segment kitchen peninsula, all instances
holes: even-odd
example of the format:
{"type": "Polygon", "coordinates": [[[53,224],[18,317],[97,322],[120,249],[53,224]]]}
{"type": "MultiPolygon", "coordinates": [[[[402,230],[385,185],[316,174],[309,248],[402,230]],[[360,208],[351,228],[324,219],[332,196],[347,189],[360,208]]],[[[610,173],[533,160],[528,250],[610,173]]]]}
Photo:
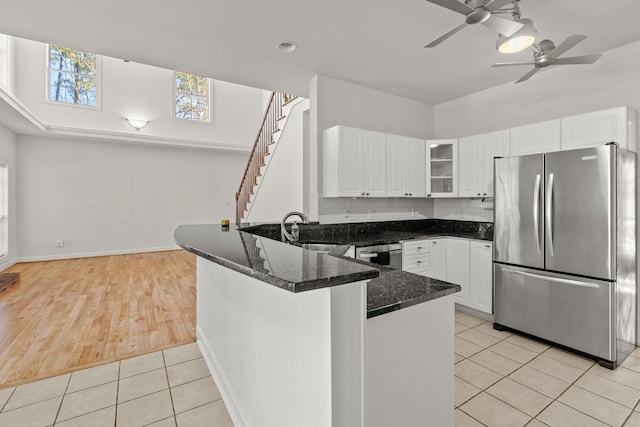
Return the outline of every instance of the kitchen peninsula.
{"type": "MultiPolygon", "coordinates": [[[[197,255],[197,334],[199,344],[236,425],[287,426],[409,426],[422,424],[427,420],[434,425],[453,426],[453,357],[454,293],[460,290],[459,286],[390,268],[357,262],[342,256],[352,239],[341,233],[346,245],[337,246],[331,254],[310,251],[266,237],[276,228],[271,225],[238,229],[209,225],[183,225],[176,228],[175,239],[179,245],[197,255]]],[[[301,227],[301,238],[320,233],[336,242],[341,227],[311,224],[308,229],[301,227]]],[[[388,230],[386,236],[401,233],[404,239],[422,234],[416,231],[388,230]]],[[[363,239],[381,239],[380,229],[358,236],[363,239]]],[[[423,233],[431,236],[439,230],[430,229],[423,233]]]]}

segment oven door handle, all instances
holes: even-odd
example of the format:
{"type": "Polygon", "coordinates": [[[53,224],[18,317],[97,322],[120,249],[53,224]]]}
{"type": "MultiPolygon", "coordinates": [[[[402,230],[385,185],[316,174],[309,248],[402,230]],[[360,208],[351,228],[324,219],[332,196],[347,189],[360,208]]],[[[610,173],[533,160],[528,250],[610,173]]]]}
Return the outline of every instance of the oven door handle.
{"type": "Polygon", "coordinates": [[[380,253],[370,252],[360,252],[358,256],[360,258],[373,258],[378,256],[379,254],[380,253]]]}

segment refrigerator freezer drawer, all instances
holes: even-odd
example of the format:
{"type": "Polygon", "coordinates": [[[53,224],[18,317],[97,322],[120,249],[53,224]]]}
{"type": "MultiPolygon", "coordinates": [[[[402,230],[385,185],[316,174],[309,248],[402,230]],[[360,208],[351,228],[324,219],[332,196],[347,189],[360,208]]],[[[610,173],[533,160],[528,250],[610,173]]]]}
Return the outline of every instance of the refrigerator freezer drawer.
{"type": "Polygon", "coordinates": [[[614,296],[615,282],[599,281],[494,263],[495,307],[495,322],[502,325],[536,336],[609,361],[616,361],[615,325],[614,296]]]}

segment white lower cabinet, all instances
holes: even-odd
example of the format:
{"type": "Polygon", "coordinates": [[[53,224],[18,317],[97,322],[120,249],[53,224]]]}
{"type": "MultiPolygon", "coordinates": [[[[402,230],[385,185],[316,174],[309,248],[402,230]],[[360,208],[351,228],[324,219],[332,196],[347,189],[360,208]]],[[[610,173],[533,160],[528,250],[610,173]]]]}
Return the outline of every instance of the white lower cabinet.
{"type": "Polygon", "coordinates": [[[431,240],[431,273],[430,277],[440,280],[447,281],[447,239],[441,238],[443,239],[435,239],[431,240]]]}
{"type": "Polygon", "coordinates": [[[470,241],[469,246],[469,300],[468,304],[470,307],[483,312],[492,313],[493,307],[492,253],[492,243],[485,241],[470,241]]]}
{"type": "Polygon", "coordinates": [[[446,243],[447,265],[447,281],[461,286],[461,292],[454,294],[454,298],[455,302],[465,305],[469,305],[469,240],[463,239],[447,239],[446,243]]]}
{"type": "Polygon", "coordinates": [[[492,277],[492,243],[488,241],[480,241],[457,238],[438,238],[426,240],[415,240],[403,242],[403,270],[409,272],[456,284],[461,287],[461,292],[454,294],[455,302],[485,313],[492,313],[493,290],[492,277]]]}
{"type": "Polygon", "coordinates": [[[402,255],[402,270],[408,272],[429,277],[431,274],[431,242],[428,240],[414,240],[412,241],[403,242],[402,255]]]}

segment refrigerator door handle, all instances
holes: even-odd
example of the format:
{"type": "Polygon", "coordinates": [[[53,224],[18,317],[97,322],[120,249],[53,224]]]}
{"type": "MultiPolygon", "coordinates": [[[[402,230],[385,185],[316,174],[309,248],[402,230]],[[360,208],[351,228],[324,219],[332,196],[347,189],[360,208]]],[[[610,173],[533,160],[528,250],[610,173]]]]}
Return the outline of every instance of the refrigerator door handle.
{"type": "Polygon", "coordinates": [[[590,283],[568,279],[536,274],[532,273],[512,270],[504,270],[510,274],[521,275],[527,277],[544,280],[557,283],[562,284],[592,288],[599,288],[599,284],[590,283]]]}
{"type": "Polygon", "coordinates": [[[537,173],[534,187],[533,200],[533,212],[534,232],[537,250],[537,254],[541,253],[540,243],[539,228],[539,205],[540,193],[541,175],[537,173]]]}
{"type": "Polygon", "coordinates": [[[549,254],[552,258],[554,256],[553,245],[553,224],[552,220],[553,208],[552,204],[553,198],[553,192],[554,174],[550,173],[548,177],[548,185],[546,195],[546,201],[545,205],[546,209],[546,230],[547,240],[549,243],[548,247],[549,249],[549,254]]]}

